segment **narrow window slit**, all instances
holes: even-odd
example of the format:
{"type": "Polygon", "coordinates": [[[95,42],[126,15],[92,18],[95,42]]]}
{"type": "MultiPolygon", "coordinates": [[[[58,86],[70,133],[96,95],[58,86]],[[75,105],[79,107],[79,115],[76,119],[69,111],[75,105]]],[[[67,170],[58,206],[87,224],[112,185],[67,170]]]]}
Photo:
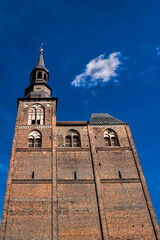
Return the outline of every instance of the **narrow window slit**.
{"type": "Polygon", "coordinates": [[[122,179],[122,175],[120,171],[118,171],[119,178],[122,179]]]}
{"type": "Polygon", "coordinates": [[[34,170],[32,173],[32,179],[34,179],[34,170]]]}
{"type": "Polygon", "coordinates": [[[77,174],[78,173],[74,172],[74,177],[75,181],[77,178],[77,174]]]}

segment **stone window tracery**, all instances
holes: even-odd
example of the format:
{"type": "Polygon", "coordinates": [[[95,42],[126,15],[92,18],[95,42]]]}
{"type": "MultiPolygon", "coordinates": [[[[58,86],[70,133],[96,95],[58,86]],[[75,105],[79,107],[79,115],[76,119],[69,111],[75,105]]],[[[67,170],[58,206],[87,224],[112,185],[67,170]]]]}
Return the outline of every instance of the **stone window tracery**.
{"type": "Polygon", "coordinates": [[[33,130],[35,131],[31,131],[28,137],[28,147],[32,148],[33,147],[41,147],[42,145],[42,140],[41,133],[39,131],[33,130]]]}
{"type": "Polygon", "coordinates": [[[119,142],[118,137],[116,133],[116,132],[111,129],[107,129],[104,133],[104,138],[105,146],[119,146],[119,142]]]}
{"type": "Polygon", "coordinates": [[[34,124],[40,125],[44,125],[44,107],[42,105],[38,104],[34,104],[34,106],[33,104],[29,111],[28,120],[28,125],[36,125],[34,124]]]}
{"type": "Polygon", "coordinates": [[[78,132],[74,130],[71,130],[67,132],[65,139],[65,146],[68,147],[79,147],[81,146],[80,141],[80,136],[78,132]]]}

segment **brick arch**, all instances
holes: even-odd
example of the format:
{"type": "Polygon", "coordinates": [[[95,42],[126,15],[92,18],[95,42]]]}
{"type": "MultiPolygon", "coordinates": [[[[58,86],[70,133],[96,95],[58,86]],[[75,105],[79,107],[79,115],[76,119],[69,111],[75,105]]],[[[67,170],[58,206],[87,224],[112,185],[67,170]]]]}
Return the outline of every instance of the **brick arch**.
{"type": "Polygon", "coordinates": [[[65,146],[68,147],[81,147],[81,142],[80,135],[79,131],[78,131],[75,129],[70,129],[66,131],[65,136],[65,146]]]}
{"type": "Polygon", "coordinates": [[[30,148],[37,147],[41,147],[42,145],[42,135],[40,131],[35,129],[35,130],[30,131],[28,135],[28,147],[32,147],[30,148]]]}
{"type": "Polygon", "coordinates": [[[114,129],[108,128],[104,131],[104,138],[105,146],[120,146],[118,136],[116,132],[117,131],[112,130],[114,129]]]}
{"type": "Polygon", "coordinates": [[[43,105],[38,103],[31,105],[30,109],[29,107],[28,116],[28,125],[44,125],[45,115],[45,109],[43,105]]]}

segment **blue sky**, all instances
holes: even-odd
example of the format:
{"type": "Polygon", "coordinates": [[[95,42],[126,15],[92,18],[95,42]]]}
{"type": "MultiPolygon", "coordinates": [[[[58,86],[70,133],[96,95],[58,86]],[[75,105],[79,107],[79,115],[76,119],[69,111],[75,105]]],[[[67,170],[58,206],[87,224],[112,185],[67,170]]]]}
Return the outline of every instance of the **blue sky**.
{"type": "Polygon", "coordinates": [[[89,120],[91,113],[108,113],[130,124],[132,132],[143,169],[157,216],[160,222],[160,210],[159,206],[160,198],[160,165],[159,136],[160,132],[159,125],[160,112],[159,108],[160,96],[160,33],[159,28],[160,16],[159,12],[160,6],[160,0],[151,0],[65,0],[33,0],[0,0],[0,19],[0,70],[1,74],[0,101],[0,171],[0,215],[1,215],[9,162],[17,109],[17,97],[23,97],[24,89],[29,85],[29,74],[36,64],[39,53],[39,46],[42,41],[45,45],[44,52],[45,64],[50,72],[50,79],[49,84],[53,89],[53,96],[59,97],[57,116],[58,120],[89,120]]]}

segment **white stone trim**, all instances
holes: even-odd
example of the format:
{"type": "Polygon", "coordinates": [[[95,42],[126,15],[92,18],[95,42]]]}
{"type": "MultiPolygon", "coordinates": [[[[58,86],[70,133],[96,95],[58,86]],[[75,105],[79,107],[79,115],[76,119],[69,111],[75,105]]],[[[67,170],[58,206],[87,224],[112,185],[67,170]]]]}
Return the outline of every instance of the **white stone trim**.
{"type": "Polygon", "coordinates": [[[105,128],[112,127],[110,128],[117,127],[124,127],[125,125],[126,124],[122,125],[91,125],[92,128],[105,128]]]}
{"type": "Polygon", "coordinates": [[[31,128],[35,129],[36,127],[36,129],[41,128],[52,128],[52,126],[50,125],[25,125],[21,126],[18,126],[18,128],[22,129],[31,128]]]}

